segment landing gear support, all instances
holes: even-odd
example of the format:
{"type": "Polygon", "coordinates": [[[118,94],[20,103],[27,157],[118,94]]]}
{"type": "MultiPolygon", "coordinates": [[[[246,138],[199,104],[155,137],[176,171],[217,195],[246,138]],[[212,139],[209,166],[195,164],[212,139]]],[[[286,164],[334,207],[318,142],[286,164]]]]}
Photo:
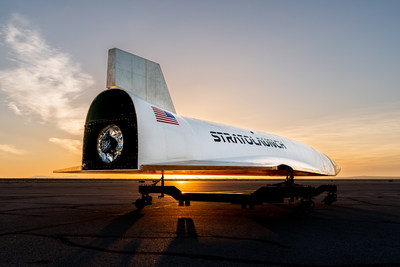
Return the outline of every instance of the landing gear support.
{"type": "Polygon", "coordinates": [[[285,182],[286,186],[293,186],[295,185],[294,181],[294,177],[293,170],[292,172],[291,170],[289,175],[287,175],[285,182]]]}
{"type": "MultiPolygon", "coordinates": [[[[156,186],[160,181],[161,183],[161,187],[163,190],[164,186],[164,170],[162,170],[162,175],[160,179],[156,181],[153,182],[153,186],[156,186]]],[[[164,193],[165,192],[161,191],[161,195],[158,196],[158,198],[164,198],[164,193]]]]}

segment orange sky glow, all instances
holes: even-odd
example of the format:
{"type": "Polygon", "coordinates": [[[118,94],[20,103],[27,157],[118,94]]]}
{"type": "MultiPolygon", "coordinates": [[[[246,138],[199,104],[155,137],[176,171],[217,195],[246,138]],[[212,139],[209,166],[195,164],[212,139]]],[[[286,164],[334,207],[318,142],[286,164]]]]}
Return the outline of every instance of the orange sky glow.
{"type": "Polygon", "coordinates": [[[86,3],[49,3],[38,6],[27,0],[24,6],[11,1],[0,8],[0,155],[0,178],[49,177],[88,178],[137,178],[133,175],[54,174],[53,170],[81,165],[83,127],[85,116],[91,102],[105,87],[108,49],[116,47],[160,63],[176,109],[179,115],[280,135],[308,145],[326,154],[340,165],[342,170],[338,178],[358,176],[400,177],[400,60],[399,3],[357,2],[308,2],[308,6],[295,2],[255,1],[252,5],[233,1],[220,1],[212,4],[199,2],[189,4],[171,1],[160,10],[153,3],[119,2],[121,20],[105,20],[114,4],[108,3],[94,7],[86,3]]]}

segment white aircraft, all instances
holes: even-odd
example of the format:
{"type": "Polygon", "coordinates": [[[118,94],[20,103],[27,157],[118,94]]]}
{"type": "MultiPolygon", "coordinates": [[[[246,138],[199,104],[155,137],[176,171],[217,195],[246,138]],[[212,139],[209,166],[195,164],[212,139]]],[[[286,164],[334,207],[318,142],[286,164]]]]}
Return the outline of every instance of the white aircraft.
{"type": "MultiPolygon", "coordinates": [[[[271,176],[287,176],[289,180],[296,176],[312,175],[333,176],[339,173],[340,167],[326,155],[308,146],[280,136],[189,118],[177,115],[159,64],[115,48],[109,50],[107,85],[108,89],[100,93],[93,101],[89,109],[85,123],[82,165],[76,168],[63,169],[54,172],[120,173],[157,174],[173,174],[271,176]]],[[[152,192],[144,192],[144,199],[152,192]]]]}

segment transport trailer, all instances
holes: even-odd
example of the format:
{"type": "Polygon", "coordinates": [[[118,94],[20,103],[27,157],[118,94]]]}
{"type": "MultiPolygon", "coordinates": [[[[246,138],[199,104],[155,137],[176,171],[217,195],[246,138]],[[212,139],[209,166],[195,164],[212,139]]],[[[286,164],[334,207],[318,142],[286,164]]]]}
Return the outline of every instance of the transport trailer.
{"type": "Polygon", "coordinates": [[[179,206],[190,206],[191,201],[216,202],[223,202],[241,205],[243,209],[249,207],[250,209],[254,208],[254,205],[261,205],[264,203],[284,203],[286,199],[290,202],[294,202],[295,199],[300,199],[300,209],[308,211],[312,211],[314,206],[313,197],[317,196],[327,191],[327,195],[323,201],[325,204],[330,205],[337,200],[337,185],[322,185],[318,187],[298,185],[293,182],[293,179],[288,179],[284,182],[276,184],[270,184],[261,187],[257,190],[251,193],[235,193],[189,192],[183,192],[174,186],[165,186],[163,176],[160,180],[150,185],[139,185],[139,193],[141,193],[142,197],[138,199],[134,203],[138,209],[142,209],[147,205],[152,205],[152,194],[156,193],[161,194],[159,197],[164,197],[164,194],[169,195],[179,202],[179,206]],[[156,185],[160,182],[161,180],[161,185],[156,185]]]}

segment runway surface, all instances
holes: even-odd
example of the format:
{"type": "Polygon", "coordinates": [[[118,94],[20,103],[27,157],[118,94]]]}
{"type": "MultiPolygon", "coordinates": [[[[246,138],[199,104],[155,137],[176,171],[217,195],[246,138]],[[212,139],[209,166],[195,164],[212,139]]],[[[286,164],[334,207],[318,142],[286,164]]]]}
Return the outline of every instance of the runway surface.
{"type": "MultiPolygon", "coordinates": [[[[139,197],[136,181],[104,180],[79,181],[51,180],[0,180],[0,257],[2,266],[153,266],[175,265],[182,266],[240,266],[244,265],[291,266],[400,266],[400,180],[367,181],[336,181],[338,188],[338,201],[331,206],[321,204],[322,196],[315,199],[316,205],[314,213],[304,217],[295,212],[294,205],[286,204],[257,206],[252,210],[243,210],[240,206],[227,203],[215,203],[193,202],[190,207],[179,207],[176,201],[169,197],[160,200],[154,195],[153,204],[139,211],[131,203],[139,197]]],[[[189,191],[255,190],[268,182],[203,182],[167,183],[189,191]]],[[[332,181],[297,181],[307,185],[318,185],[332,181]]]]}

